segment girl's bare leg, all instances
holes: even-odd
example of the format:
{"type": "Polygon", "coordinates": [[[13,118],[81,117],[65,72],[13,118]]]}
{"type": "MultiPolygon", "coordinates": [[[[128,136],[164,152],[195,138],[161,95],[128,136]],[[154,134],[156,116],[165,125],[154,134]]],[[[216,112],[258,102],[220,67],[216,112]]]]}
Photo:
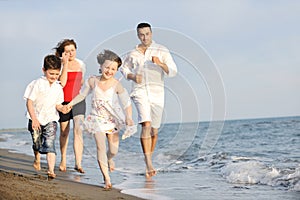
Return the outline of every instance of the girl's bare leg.
{"type": "Polygon", "coordinates": [[[114,171],[115,167],[115,164],[113,160],[113,157],[117,154],[119,146],[119,132],[112,134],[107,134],[108,144],[107,159],[108,157],[108,165],[109,169],[111,172],[114,171]]]}
{"type": "Polygon", "coordinates": [[[97,150],[97,158],[99,166],[105,182],[105,189],[108,189],[112,187],[108,170],[108,164],[106,150],[106,134],[104,133],[96,133],[94,136],[96,142],[97,150]]]}

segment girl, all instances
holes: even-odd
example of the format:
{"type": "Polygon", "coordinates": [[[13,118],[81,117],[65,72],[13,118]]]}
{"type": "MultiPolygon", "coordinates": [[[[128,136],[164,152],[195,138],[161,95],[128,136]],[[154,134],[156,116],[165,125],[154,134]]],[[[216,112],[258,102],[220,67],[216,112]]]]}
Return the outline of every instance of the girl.
{"type": "Polygon", "coordinates": [[[100,76],[91,76],[86,82],[83,91],[68,104],[69,108],[86,98],[86,97],[90,92],[92,94],[90,115],[87,116],[84,122],[84,126],[87,131],[93,134],[96,142],[97,150],[97,158],[100,169],[103,176],[105,184],[104,188],[109,190],[112,186],[108,170],[113,171],[115,166],[112,158],[117,154],[119,145],[119,130],[124,127],[125,123],[129,126],[133,126],[132,113],[132,108],[130,98],[127,92],[119,81],[113,77],[122,63],[121,58],[113,52],[108,50],[105,50],[97,56],[98,63],[100,64],[100,76]],[[106,153],[106,137],[108,142],[108,150],[106,153]],[[123,109],[120,108],[119,99],[123,107],[123,109]],[[125,111],[125,117],[124,115],[123,110],[125,111]]]}

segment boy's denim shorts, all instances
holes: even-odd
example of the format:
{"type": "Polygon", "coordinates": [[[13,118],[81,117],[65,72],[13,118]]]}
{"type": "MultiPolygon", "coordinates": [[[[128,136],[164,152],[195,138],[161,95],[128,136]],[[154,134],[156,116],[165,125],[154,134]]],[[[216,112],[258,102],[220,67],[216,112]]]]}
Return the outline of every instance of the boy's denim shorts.
{"type": "Polygon", "coordinates": [[[28,130],[31,134],[33,143],[32,147],[34,151],[39,151],[39,153],[43,154],[50,153],[54,153],[56,154],[55,146],[55,142],[57,129],[57,122],[53,121],[54,122],[50,122],[44,126],[41,126],[41,130],[39,131],[34,131],[32,128],[32,120],[29,120],[28,125],[28,130]]]}

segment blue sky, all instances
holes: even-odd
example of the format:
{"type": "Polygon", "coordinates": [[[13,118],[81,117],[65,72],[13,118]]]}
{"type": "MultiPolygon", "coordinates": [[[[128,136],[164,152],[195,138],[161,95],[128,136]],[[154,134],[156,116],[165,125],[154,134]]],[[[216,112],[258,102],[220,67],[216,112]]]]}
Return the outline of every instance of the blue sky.
{"type": "MultiPolygon", "coordinates": [[[[166,101],[165,122],[204,121],[215,119],[214,112],[220,112],[217,118],[234,119],[287,116],[300,115],[300,59],[299,55],[300,49],[300,2],[292,0],[283,1],[267,0],[236,1],[232,0],[220,1],[174,1],[170,4],[166,1],[120,1],[98,1],[94,0],[78,1],[61,1],[57,3],[50,1],[36,1],[2,0],[0,4],[0,50],[1,54],[0,65],[2,70],[1,87],[1,105],[0,128],[21,128],[26,126],[27,121],[25,117],[25,102],[22,97],[27,84],[41,75],[42,60],[45,55],[53,52],[52,48],[63,38],[74,38],[78,45],[77,57],[87,62],[87,76],[98,72],[94,55],[103,48],[110,48],[121,55],[138,43],[135,33],[135,27],[139,22],[144,21],[151,23],[154,29],[154,40],[169,47],[178,65],[178,76],[166,81],[167,92],[166,101]]],[[[129,88],[128,83],[123,83],[129,88]]]]}

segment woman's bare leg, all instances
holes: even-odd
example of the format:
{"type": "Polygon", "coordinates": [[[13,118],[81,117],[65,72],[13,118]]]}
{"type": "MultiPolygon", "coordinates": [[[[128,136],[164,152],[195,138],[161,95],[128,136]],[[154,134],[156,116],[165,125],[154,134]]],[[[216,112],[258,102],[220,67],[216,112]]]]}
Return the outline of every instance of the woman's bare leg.
{"type": "Polygon", "coordinates": [[[73,122],[74,140],[73,145],[75,156],[75,168],[81,170],[80,172],[83,173],[85,173],[84,172],[81,165],[82,160],[83,150],[84,146],[83,139],[82,131],[80,127],[80,123],[84,120],[84,115],[78,115],[73,118],[73,122]]]}
{"type": "Polygon", "coordinates": [[[65,121],[67,122],[61,122],[60,125],[60,144],[61,158],[61,162],[59,168],[60,171],[66,171],[66,158],[69,135],[70,127],[69,121],[65,121]]]}

